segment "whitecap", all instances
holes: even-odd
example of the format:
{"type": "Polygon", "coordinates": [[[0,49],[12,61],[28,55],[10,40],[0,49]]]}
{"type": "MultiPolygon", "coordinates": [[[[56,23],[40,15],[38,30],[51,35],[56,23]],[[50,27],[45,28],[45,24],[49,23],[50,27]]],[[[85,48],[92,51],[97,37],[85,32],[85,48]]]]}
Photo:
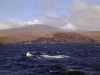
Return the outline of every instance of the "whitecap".
{"type": "Polygon", "coordinates": [[[53,56],[49,55],[41,55],[41,57],[53,59],[57,59],[64,58],[69,58],[71,56],[61,55],[57,55],[53,56]]]}
{"type": "Polygon", "coordinates": [[[37,52],[27,52],[26,55],[27,57],[31,57],[35,55],[33,54],[37,52]]]}

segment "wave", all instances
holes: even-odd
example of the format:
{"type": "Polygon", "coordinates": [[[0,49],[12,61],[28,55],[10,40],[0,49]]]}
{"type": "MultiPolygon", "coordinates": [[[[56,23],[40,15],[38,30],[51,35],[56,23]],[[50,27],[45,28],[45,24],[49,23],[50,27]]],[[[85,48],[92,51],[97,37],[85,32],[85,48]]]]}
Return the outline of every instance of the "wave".
{"type": "Polygon", "coordinates": [[[61,55],[57,55],[53,56],[49,55],[39,55],[44,58],[56,59],[65,58],[69,58],[71,56],[61,55]]]}

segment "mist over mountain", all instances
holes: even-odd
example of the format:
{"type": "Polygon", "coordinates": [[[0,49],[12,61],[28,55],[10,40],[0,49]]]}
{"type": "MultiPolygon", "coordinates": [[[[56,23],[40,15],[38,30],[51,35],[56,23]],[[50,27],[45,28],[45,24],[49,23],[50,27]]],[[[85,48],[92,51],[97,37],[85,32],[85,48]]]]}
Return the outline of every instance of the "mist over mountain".
{"type": "Polygon", "coordinates": [[[11,43],[26,42],[30,41],[41,42],[93,42],[100,41],[99,36],[96,35],[96,31],[95,33],[91,33],[91,35],[89,32],[73,31],[65,30],[61,29],[48,26],[40,24],[34,24],[36,25],[31,25],[25,26],[18,28],[8,29],[0,30],[0,42],[3,43],[1,42],[6,43],[11,43]],[[53,36],[56,35],[58,36],[53,36]],[[94,35],[95,37],[92,36],[94,35]]]}
{"type": "Polygon", "coordinates": [[[18,28],[6,29],[0,30],[0,39],[6,42],[15,42],[26,41],[24,40],[28,41],[26,40],[31,40],[44,35],[50,33],[55,32],[59,32],[63,31],[63,30],[56,28],[55,28],[48,26],[39,24],[35,24],[33,25],[29,25],[18,28]]]}
{"type": "Polygon", "coordinates": [[[56,32],[63,31],[63,30],[56,28],[55,28],[48,26],[40,24],[36,24],[32,25],[29,25],[18,28],[6,29],[0,30],[0,34],[6,34],[7,35],[12,34],[16,34],[20,33],[18,34],[25,33],[28,34],[26,33],[32,34],[30,33],[37,34],[43,34],[52,32],[56,32]]]}
{"type": "Polygon", "coordinates": [[[31,41],[42,42],[47,42],[45,41],[54,42],[91,42],[91,39],[94,43],[94,41],[98,42],[96,41],[100,42],[100,38],[99,40],[100,35],[98,34],[100,33],[99,30],[97,34],[97,32],[84,32],[80,30],[75,31],[73,30],[62,29],[53,27],[47,25],[39,24],[31,24],[33,25],[29,25],[17,28],[5,29],[0,30],[0,42],[8,43],[12,43],[25,42],[31,41]],[[51,39],[51,35],[56,34],[56,33],[59,34],[59,37],[52,37],[51,39]],[[66,36],[63,38],[61,37],[66,36]],[[39,40],[40,38],[41,40],[41,41],[39,40]],[[42,36],[42,40],[41,38],[42,36]]]}

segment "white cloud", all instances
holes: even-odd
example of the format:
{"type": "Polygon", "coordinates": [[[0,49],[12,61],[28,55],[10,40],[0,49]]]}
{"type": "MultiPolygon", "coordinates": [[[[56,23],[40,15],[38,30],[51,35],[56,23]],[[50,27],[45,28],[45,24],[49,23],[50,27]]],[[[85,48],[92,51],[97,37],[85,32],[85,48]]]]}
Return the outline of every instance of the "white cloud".
{"type": "Polygon", "coordinates": [[[99,26],[100,22],[100,5],[89,5],[85,3],[80,1],[81,0],[75,0],[74,3],[73,2],[71,9],[70,7],[71,16],[72,14],[71,18],[71,22],[76,25],[77,25],[77,27],[81,30],[87,30],[91,31],[100,30],[100,24],[99,26]]]}
{"type": "Polygon", "coordinates": [[[31,25],[36,24],[42,24],[38,21],[40,20],[35,19],[37,20],[28,21],[23,24],[31,25]]]}
{"type": "Polygon", "coordinates": [[[9,19],[9,20],[5,22],[0,24],[0,29],[4,29],[15,28],[22,26],[24,26],[23,22],[13,19],[9,19]]]}
{"type": "Polygon", "coordinates": [[[19,21],[15,19],[9,19],[8,21],[1,23],[0,24],[0,29],[5,29],[16,28],[28,25],[40,24],[39,20],[26,21],[26,22],[19,21]]]}
{"type": "Polygon", "coordinates": [[[76,31],[77,30],[76,26],[70,23],[66,24],[65,26],[61,27],[61,29],[68,30],[76,31]]]}
{"type": "Polygon", "coordinates": [[[45,25],[51,26],[57,28],[61,27],[67,24],[67,22],[61,18],[52,14],[47,14],[45,15],[44,15],[40,21],[40,23],[44,24],[45,25]]]}
{"type": "Polygon", "coordinates": [[[77,28],[73,25],[72,24],[67,22],[67,21],[63,19],[58,16],[51,14],[47,14],[43,16],[40,20],[36,19],[32,20],[33,21],[28,21],[24,22],[13,19],[9,19],[9,20],[5,22],[0,24],[0,29],[7,29],[12,28],[16,28],[29,25],[41,24],[46,26],[50,26],[56,28],[62,29],[66,30],[64,29],[69,30],[76,30],[77,28]]]}
{"type": "Polygon", "coordinates": [[[46,14],[40,21],[40,23],[45,24],[43,25],[51,26],[56,28],[63,29],[67,31],[68,30],[75,30],[73,31],[77,30],[76,26],[70,23],[58,16],[51,14],[46,14]]]}

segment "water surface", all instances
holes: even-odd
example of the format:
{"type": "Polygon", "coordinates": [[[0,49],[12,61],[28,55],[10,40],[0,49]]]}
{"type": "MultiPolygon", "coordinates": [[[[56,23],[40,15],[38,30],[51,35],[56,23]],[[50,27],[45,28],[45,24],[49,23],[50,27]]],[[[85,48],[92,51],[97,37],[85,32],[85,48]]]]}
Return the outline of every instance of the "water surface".
{"type": "Polygon", "coordinates": [[[60,75],[58,74],[53,74],[51,71],[51,70],[58,71],[57,68],[52,69],[52,67],[56,65],[61,67],[65,67],[69,69],[81,71],[87,73],[91,75],[100,75],[100,44],[98,43],[83,43],[85,44],[79,43],[50,43],[52,44],[48,43],[33,43],[31,44],[6,44],[0,45],[0,75],[60,75]],[[35,52],[35,56],[33,57],[26,57],[26,53],[28,52],[35,52]]]}

